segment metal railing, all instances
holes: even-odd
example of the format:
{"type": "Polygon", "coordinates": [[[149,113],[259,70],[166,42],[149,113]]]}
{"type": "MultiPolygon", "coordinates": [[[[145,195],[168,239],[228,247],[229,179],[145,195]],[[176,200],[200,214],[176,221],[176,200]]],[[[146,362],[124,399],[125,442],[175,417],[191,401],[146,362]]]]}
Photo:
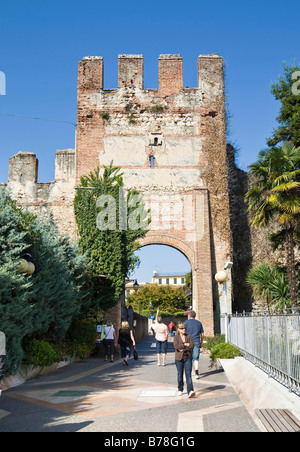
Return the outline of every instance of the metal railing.
{"type": "MultiPolygon", "coordinates": [[[[6,354],[6,338],[4,334],[5,333],[0,332],[0,383],[4,375],[5,358],[6,354]]],[[[0,389],[0,393],[1,395],[1,391],[0,389]]]]}
{"type": "Polygon", "coordinates": [[[229,343],[239,348],[245,358],[264,371],[271,377],[279,381],[293,392],[300,395],[300,309],[273,310],[238,314],[228,316],[224,323],[227,327],[227,339],[229,343]]]}

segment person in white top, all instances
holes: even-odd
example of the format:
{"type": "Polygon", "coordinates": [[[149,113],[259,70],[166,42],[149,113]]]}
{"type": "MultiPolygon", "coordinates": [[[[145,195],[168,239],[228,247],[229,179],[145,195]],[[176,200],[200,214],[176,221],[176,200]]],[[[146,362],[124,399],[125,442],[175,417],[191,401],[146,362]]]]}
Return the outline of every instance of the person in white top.
{"type": "Polygon", "coordinates": [[[156,314],[156,318],[154,322],[155,336],[156,341],[157,359],[157,363],[159,367],[161,364],[161,354],[162,356],[162,365],[165,366],[166,364],[166,357],[168,346],[168,326],[163,323],[162,322],[162,318],[158,316],[159,312],[159,308],[156,314]]]}
{"type": "Polygon", "coordinates": [[[107,321],[107,325],[104,329],[105,338],[103,341],[105,349],[105,361],[107,361],[108,357],[109,354],[110,356],[110,362],[114,362],[114,347],[116,343],[116,333],[111,321],[107,321]]]}

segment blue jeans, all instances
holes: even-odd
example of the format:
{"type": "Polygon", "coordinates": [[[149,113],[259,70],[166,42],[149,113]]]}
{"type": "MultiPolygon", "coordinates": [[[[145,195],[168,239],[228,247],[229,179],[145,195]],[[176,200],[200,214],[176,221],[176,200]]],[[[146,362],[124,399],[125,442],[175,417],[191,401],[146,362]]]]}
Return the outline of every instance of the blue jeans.
{"type": "Polygon", "coordinates": [[[131,354],[132,346],[128,345],[124,345],[122,344],[120,345],[121,353],[121,357],[124,358],[127,356],[130,358],[131,354]]]}
{"type": "Polygon", "coordinates": [[[200,342],[198,342],[194,341],[194,348],[192,354],[193,352],[193,361],[199,361],[200,351],[200,342]]]}
{"type": "Polygon", "coordinates": [[[168,341],[160,341],[156,339],[156,350],[157,354],[166,354],[168,349],[168,341]]]}
{"type": "Polygon", "coordinates": [[[183,391],[184,385],[183,378],[183,374],[185,370],[186,381],[187,383],[187,390],[188,394],[192,391],[194,390],[191,374],[192,372],[192,360],[187,358],[180,361],[176,360],[175,361],[176,366],[177,370],[178,390],[179,391],[183,391]]]}

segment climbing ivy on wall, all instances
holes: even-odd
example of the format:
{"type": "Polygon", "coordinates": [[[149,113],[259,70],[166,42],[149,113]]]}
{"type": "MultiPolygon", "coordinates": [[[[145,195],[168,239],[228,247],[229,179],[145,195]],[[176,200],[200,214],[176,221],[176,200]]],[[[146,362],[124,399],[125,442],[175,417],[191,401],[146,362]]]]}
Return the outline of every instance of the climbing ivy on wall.
{"type": "Polygon", "coordinates": [[[104,310],[117,303],[124,288],[125,278],[140,261],[133,253],[139,248],[137,239],[145,237],[150,220],[141,195],[136,191],[124,191],[123,175],[118,167],[114,167],[112,161],[109,167],[104,166],[104,170],[101,176],[99,167],[87,176],[82,176],[74,201],[74,210],[80,238],[78,243],[80,248],[87,256],[89,260],[88,268],[96,276],[102,275],[106,277],[105,292],[105,306],[101,306],[104,310]]]}

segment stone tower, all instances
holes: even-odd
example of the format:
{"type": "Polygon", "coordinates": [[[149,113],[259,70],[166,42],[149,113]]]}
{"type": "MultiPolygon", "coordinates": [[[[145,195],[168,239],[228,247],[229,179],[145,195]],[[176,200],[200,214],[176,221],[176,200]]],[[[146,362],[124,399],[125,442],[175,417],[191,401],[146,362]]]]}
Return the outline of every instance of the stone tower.
{"type": "Polygon", "coordinates": [[[216,55],[200,55],[198,59],[198,86],[194,88],[183,88],[183,62],[180,55],[160,55],[158,62],[158,89],[144,89],[143,55],[118,55],[118,88],[106,90],[103,85],[103,57],[87,57],[79,62],[78,79],[78,99],[75,178],[78,184],[80,176],[87,174],[98,166],[109,165],[111,161],[123,171],[125,187],[139,190],[149,204],[152,218],[151,229],[139,245],[162,244],[176,248],[187,257],[191,265],[193,277],[193,306],[204,325],[206,334],[213,335],[218,308],[218,292],[213,274],[224,267],[225,262],[231,259],[231,238],[229,220],[228,174],[224,99],[223,59],[216,55]]]}

